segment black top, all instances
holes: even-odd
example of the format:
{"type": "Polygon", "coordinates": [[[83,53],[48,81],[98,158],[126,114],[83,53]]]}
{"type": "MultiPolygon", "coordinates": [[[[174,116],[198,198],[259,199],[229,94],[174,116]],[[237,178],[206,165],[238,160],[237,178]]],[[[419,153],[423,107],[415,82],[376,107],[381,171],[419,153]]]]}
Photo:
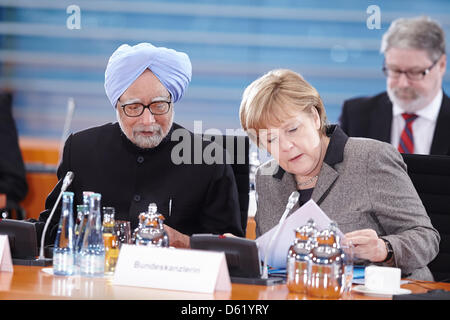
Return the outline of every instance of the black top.
{"type": "MultiPolygon", "coordinates": [[[[187,235],[195,233],[210,233],[221,234],[227,232],[240,236],[244,236],[241,224],[237,189],[234,176],[230,165],[217,163],[207,164],[202,160],[203,151],[208,143],[175,123],[168,135],[157,147],[149,149],[141,149],[128,140],[116,122],[85,130],[69,136],[65,144],[62,161],[56,174],[60,180],[46,200],[46,210],[40,214],[40,221],[46,220],[59,193],[63,177],[67,171],[73,171],[75,176],[68,190],[75,192],[74,205],[82,203],[82,191],[93,191],[102,194],[101,206],[113,206],[116,210],[115,220],[129,220],[133,231],[137,226],[139,213],[147,211],[148,205],[153,202],[157,204],[159,212],[164,215],[166,224],[187,235]],[[176,158],[183,155],[184,163],[176,164],[176,158]],[[169,215],[169,202],[171,202],[171,209],[169,215]],[[201,151],[200,158],[197,151],[201,151]]],[[[48,243],[54,241],[61,209],[57,209],[52,220],[53,228],[48,243]]]]}
{"type": "Polygon", "coordinates": [[[299,205],[300,207],[304,205],[305,203],[311,199],[312,194],[314,190],[314,188],[310,188],[306,189],[298,190],[299,194],[300,194],[299,201],[299,205]]]}

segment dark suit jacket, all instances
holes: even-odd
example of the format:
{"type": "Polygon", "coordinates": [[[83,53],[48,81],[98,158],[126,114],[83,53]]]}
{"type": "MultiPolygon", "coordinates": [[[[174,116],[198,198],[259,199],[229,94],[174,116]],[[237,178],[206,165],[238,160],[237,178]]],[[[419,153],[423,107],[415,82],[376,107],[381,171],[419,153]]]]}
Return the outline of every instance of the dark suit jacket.
{"type": "MultiPolygon", "coordinates": [[[[238,196],[234,175],[231,167],[227,164],[188,164],[174,164],[173,153],[178,156],[181,142],[185,143],[190,139],[189,147],[183,150],[185,156],[194,158],[196,149],[203,153],[203,148],[210,144],[175,123],[167,136],[157,147],[149,149],[141,149],[128,140],[117,123],[92,128],[70,135],[65,144],[62,161],[57,172],[59,181],[45,202],[46,210],[40,214],[40,221],[46,221],[60,191],[63,178],[67,171],[74,171],[74,179],[68,190],[75,193],[74,205],[82,204],[82,191],[91,191],[101,193],[101,206],[111,206],[115,208],[117,220],[129,220],[133,229],[137,227],[138,215],[142,212],[147,211],[149,203],[153,202],[157,204],[159,212],[164,215],[166,224],[185,234],[202,233],[211,233],[220,234],[228,232],[244,237],[241,223],[238,196]],[[181,139],[173,138],[180,133],[184,134],[181,139]],[[171,210],[169,215],[169,202],[172,198],[171,210]]],[[[61,209],[57,209],[53,217],[50,235],[46,239],[46,243],[52,243],[55,237],[61,209]]]]}
{"type": "MultiPolygon", "coordinates": [[[[390,143],[391,139],[392,109],[392,104],[386,92],[384,92],[373,97],[356,98],[345,101],[339,121],[341,127],[348,136],[355,137],[366,137],[390,143]]],[[[438,116],[432,144],[430,154],[443,155],[450,155],[450,98],[444,93],[440,111],[438,116]]]]}
{"type": "Polygon", "coordinates": [[[0,94],[0,193],[3,193],[7,195],[7,209],[17,209],[20,201],[24,199],[28,190],[25,173],[25,169],[21,153],[18,142],[18,136],[16,126],[12,114],[12,96],[8,93],[0,94]]]}

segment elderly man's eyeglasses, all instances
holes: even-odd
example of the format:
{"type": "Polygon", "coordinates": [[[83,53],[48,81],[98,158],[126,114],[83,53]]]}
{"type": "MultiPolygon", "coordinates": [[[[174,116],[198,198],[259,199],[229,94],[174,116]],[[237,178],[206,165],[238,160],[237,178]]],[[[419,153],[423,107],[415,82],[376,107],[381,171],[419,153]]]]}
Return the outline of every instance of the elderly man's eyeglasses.
{"type": "Polygon", "coordinates": [[[168,113],[170,109],[171,101],[155,101],[147,105],[137,102],[124,104],[120,105],[123,109],[125,114],[129,117],[137,117],[141,116],[146,108],[148,108],[151,114],[156,115],[162,115],[168,113]]]}
{"type": "Polygon", "coordinates": [[[431,66],[423,70],[411,70],[403,71],[398,69],[390,68],[388,68],[383,62],[383,67],[382,69],[386,77],[389,77],[393,79],[397,79],[402,75],[400,74],[405,74],[408,79],[410,80],[417,81],[421,80],[430,72],[432,68],[436,65],[440,58],[438,58],[431,66]]]}

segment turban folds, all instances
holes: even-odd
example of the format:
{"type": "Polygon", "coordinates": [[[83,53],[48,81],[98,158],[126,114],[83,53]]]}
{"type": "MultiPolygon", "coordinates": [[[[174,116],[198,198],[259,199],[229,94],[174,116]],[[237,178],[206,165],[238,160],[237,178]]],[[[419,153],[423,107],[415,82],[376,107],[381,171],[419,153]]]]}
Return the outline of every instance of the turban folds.
{"type": "Polygon", "coordinates": [[[149,43],[141,43],[134,46],[130,46],[126,44],[121,45],[112,55],[109,60],[105,72],[105,90],[108,98],[113,107],[115,107],[119,98],[136,79],[148,68],[159,80],[169,92],[174,103],[181,99],[191,79],[192,73],[192,68],[190,60],[187,54],[163,47],[156,47],[149,43]]]}

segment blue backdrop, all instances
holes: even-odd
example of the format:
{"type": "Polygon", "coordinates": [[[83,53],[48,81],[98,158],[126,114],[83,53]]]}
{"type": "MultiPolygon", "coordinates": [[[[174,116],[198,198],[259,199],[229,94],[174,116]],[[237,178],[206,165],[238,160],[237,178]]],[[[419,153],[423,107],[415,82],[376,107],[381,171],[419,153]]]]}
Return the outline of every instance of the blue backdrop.
{"type": "MultiPolygon", "coordinates": [[[[405,0],[389,1],[302,1],[272,0],[260,1],[240,0],[182,1],[178,0],[162,1],[60,1],[42,0],[14,1],[0,0],[0,88],[14,91],[14,114],[20,135],[59,139],[63,130],[68,97],[74,97],[76,104],[71,130],[76,131],[115,120],[115,112],[105,96],[103,85],[104,72],[108,57],[122,42],[132,45],[142,42],[150,42],[155,45],[169,47],[189,53],[193,66],[193,78],[185,97],[175,107],[175,121],[193,130],[195,120],[203,120],[202,129],[216,128],[222,131],[240,128],[238,113],[242,92],[251,81],[273,68],[289,68],[300,73],[316,87],[324,100],[330,122],[337,122],[343,100],[351,97],[375,94],[385,89],[385,79],[381,71],[383,57],[379,52],[381,38],[393,19],[403,16],[427,15],[439,21],[445,30],[448,44],[450,31],[450,0],[409,1],[405,0]],[[380,29],[369,29],[366,23],[371,14],[366,12],[369,5],[378,5],[381,15],[380,29]],[[66,8],[75,3],[80,9],[80,29],[69,29],[66,24],[73,12],[67,13],[66,8]]],[[[444,90],[449,91],[450,81],[447,74],[444,80],[444,90]]]]}

